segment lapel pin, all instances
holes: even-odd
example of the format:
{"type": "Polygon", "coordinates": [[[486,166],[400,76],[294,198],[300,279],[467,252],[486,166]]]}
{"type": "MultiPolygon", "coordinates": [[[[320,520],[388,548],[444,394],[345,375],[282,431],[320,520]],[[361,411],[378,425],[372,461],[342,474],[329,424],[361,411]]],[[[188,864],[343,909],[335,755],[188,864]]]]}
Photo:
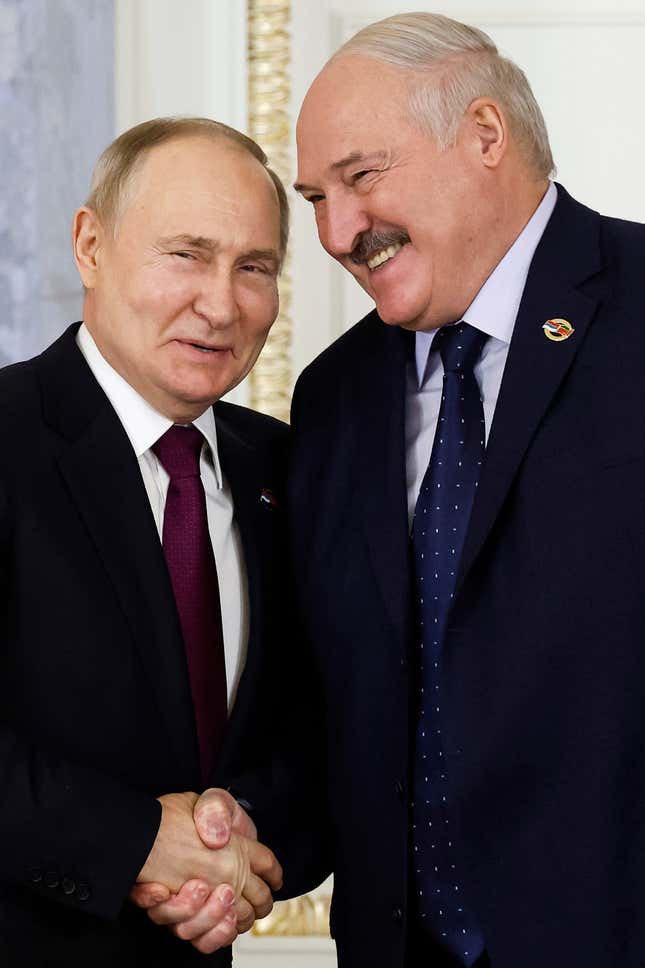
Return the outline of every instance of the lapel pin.
{"type": "Polygon", "coordinates": [[[545,336],[552,341],[562,341],[568,339],[575,332],[574,328],[569,321],[559,318],[555,318],[546,321],[542,326],[545,336]]]}
{"type": "Polygon", "coordinates": [[[263,488],[260,495],[260,503],[264,506],[270,508],[274,508],[278,506],[278,502],[271,490],[267,488],[263,488]]]}

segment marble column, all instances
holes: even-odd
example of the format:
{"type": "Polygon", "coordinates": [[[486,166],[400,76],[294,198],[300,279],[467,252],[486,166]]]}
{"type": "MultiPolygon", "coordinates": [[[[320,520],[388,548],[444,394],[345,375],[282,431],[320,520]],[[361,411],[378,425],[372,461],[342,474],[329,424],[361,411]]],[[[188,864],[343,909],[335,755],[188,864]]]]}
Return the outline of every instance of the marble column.
{"type": "Polygon", "coordinates": [[[81,314],[81,288],[71,254],[70,229],[72,213],[87,196],[93,162],[114,136],[114,0],[0,0],[0,365],[33,355],[41,350],[81,314]]]}

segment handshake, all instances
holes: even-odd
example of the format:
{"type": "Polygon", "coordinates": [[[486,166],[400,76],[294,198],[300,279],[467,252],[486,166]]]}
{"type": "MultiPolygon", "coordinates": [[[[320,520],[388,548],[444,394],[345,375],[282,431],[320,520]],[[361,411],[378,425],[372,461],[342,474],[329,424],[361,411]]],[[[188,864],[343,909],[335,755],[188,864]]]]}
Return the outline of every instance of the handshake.
{"type": "Polygon", "coordinates": [[[231,944],[239,933],[249,930],[256,919],[270,913],[273,903],[271,891],[282,886],[282,869],[271,850],[258,842],[255,825],[243,809],[227,791],[211,788],[200,797],[193,793],[170,794],[160,797],[162,816],[158,833],[151,851],[130,893],[130,901],[144,909],[156,924],[168,926],[177,937],[189,941],[198,951],[207,954],[231,944]]]}

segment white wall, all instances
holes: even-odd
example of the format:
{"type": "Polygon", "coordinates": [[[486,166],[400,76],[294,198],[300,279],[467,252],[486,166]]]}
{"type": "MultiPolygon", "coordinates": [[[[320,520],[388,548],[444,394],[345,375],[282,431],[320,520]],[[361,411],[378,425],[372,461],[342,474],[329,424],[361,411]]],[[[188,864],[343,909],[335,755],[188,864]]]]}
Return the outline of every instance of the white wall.
{"type": "Polygon", "coordinates": [[[246,122],[246,0],[136,0],[116,0],[116,124],[118,132],[149,118],[166,115],[184,114],[205,115],[243,129],[246,122]]]}

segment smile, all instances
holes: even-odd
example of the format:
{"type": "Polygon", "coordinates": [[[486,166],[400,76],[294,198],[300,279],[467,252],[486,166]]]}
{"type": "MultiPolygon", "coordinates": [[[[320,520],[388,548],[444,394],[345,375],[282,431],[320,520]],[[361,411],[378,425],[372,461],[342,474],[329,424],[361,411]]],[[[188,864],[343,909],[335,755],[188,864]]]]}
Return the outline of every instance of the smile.
{"type": "Polygon", "coordinates": [[[390,260],[401,250],[402,246],[400,243],[394,243],[375,253],[371,258],[367,260],[367,264],[370,270],[373,270],[377,268],[390,260]]]}
{"type": "Polygon", "coordinates": [[[181,345],[197,350],[204,354],[214,354],[222,351],[228,349],[228,347],[215,347],[202,344],[185,339],[181,339],[176,341],[181,345]]]}

